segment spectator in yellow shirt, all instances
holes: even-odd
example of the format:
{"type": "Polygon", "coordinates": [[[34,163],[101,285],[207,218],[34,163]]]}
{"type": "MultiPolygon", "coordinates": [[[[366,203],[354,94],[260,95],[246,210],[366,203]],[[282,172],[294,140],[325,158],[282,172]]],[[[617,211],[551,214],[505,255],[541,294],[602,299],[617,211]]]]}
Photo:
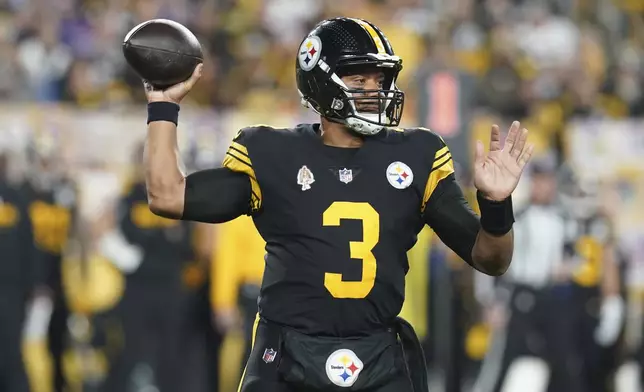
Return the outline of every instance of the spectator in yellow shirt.
{"type": "Polygon", "coordinates": [[[243,216],[231,221],[217,226],[216,231],[215,248],[213,256],[211,296],[215,315],[215,322],[223,335],[241,323],[244,332],[245,344],[245,349],[243,357],[243,364],[247,360],[251,346],[252,327],[257,313],[257,301],[262,280],[264,268],[265,242],[257,231],[250,217],[243,216]]]}

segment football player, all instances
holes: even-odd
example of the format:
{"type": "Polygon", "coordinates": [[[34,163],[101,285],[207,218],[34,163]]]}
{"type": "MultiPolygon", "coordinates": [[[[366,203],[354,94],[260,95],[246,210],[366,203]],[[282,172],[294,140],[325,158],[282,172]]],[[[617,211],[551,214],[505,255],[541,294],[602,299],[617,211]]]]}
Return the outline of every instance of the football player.
{"type": "Polygon", "coordinates": [[[34,302],[37,295],[36,284],[42,268],[42,261],[35,250],[32,225],[29,216],[28,201],[24,194],[11,179],[10,173],[12,144],[7,143],[7,134],[0,142],[0,248],[2,252],[2,260],[0,267],[0,391],[21,392],[30,390],[22,348],[22,338],[26,320],[25,308],[34,302]]]}
{"type": "Polygon", "coordinates": [[[452,159],[448,147],[438,135],[426,129],[398,129],[405,96],[395,85],[403,64],[382,32],[370,22],[345,17],[322,21],[304,38],[296,54],[296,80],[302,103],[321,115],[320,123],[281,129],[264,126],[244,128],[237,133],[220,168],[201,171],[185,177],[177,163],[177,124],[180,102],[199,79],[203,65],[198,65],[190,79],[163,91],[155,91],[146,85],[148,104],[148,130],[145,162],[149,207],[154,213],[169,218],[218,223],[249,213],[266,243],[266,265],[260,296],[252,349],[240,386],[242,392],[263,391],[326,390],[337,386],[370,391],[422,391],[428,388],[421,350],[412,328],[398,317],[404,298],[405,275],[408,269],[407,254],[423,225],[429,224],[443,241],[473,267],[492,276],[506,272],[513,252],[513,213],[511,195],[533,150],[526,142],[528,132],[514,121],[503,147],[498,126],[492,127],[490,152],[485,156],[483,144],[478,142],[474,174],[481,214],[480,221],[468,206],[454,178],[452,159]]]}
{"type": "Polygon", "coordinates": [[[609,391],[613,371],[617,365],[620,337],[624,325],[626,312],[620,275],[621,275],[615,231],[612,220],[602,207],[599,192],[599,182],[595,179],[582,178],[566,163],[559,172],[561,184],[560,199],[566,213],[566,223],[564,253],[567,260],[567,272],[571,277],[571,298],[569,316],[574,315],[575,333],[571,338],[575,341],[581,365],[582,378],[586,384],[586,391],[609,391]]]}
{"type": "MultiPolygon", "coordinates": [[[[147,206],[146,187],[143,178],[143,169],[140,163],[135,166],[131,182],[127,184],[118,202],[118,227],[126,246],[136,249],[136,257],[132,257],[129,263],[121,263],[120,268],[125,274],[125,291],[116,311],[122,326],[124,343],[123,349],[116,355],[105,384],[105,389],[111,391],[126,391],[134,385],[154,385],[161,391],[177,391],[183,369],[180,354],[180,337],[185,305],[185,289],[182,285],[182,270],[195,257],[192,242],[193,228],[190,223],[167,219],[152,214],[147,206]]],[[[135,150],[135,161],[140,162],[143,152],[143,144],[135,150]]]]}
{"type": "Polygon", "coordinates": [[[77,232],[77,187],[62,168],[63,163],[59,144],[51,137],[43,137],[32,140],[27,150],[30,163],[28,177],[23,189],[30,201],[29,212],[38,256],[42,263],[37,280],[39,288],[38,292],[50,300],[53,306],[47,330],[49,351],[52,357],[53,382],[52,391],[61,392],[69,386],[63,368],[63,355],[68,346],[69,334],[67,325],[70,314],[63,286],[63,255],[69,241],[77,232]]]}

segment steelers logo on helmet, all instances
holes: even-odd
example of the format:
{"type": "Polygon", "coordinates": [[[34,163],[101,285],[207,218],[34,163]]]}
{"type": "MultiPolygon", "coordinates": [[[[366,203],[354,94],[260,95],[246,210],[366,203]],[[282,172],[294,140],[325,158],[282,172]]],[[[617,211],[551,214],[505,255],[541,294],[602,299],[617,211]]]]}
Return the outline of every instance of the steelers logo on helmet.
{"type": "Polygon", "coordinates": [[[321,54],[322,46],[320,39],[316,36],[308,36],[303,42],[300,47],[298,52],[298,56],[299,64],[302,70],[307,71],[311,71],[317,64],[319,60],[321,54]]]}
{"type": "Polygon", "coordinates": [[[332,353],[328,358],[326,362],[326,373],[329,380],[339,387],[350,387],[354,385],[364,367],[363,363],[352,350],[346,349],[339,349],[332,353]]]}
{"type": "Polygon", "coordinates": [[[394,188],[399,189],[404,189],[408,187],[412,184],[414,176],[412,171],[410,167],[404,163],[397,161],[389,165],[386,171],[386,175],[389,182],[394,188]]]}

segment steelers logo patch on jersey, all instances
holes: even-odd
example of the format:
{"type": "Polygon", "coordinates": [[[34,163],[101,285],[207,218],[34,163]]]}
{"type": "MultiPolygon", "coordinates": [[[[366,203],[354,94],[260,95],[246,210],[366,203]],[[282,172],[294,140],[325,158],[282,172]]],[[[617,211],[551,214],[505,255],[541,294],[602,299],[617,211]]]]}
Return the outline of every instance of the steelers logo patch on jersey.
{"type": "Polygon", "coordinates": [[[352,350],[346,349],[339,349],[332,353],[328,358],[326,362],[326,373],[329,380],[339,387],[351,387],[357,380],[364,366],[362,362],[352,350]]]}
{"type": "Polygon", "coordinates": [[[298,58],[300,67],[305,71],[309,71],[313,69],[317,64],[319,60],[322,48],[321,40],[316,36],[308,36],[301,45],[298,52],[298,58]]]}
{"type": "Polygon", "coordinates": [[[412,171],[409,166],[401,162],[396,161],[389,165],[386,171],[387,178],[389,182],[394,188],[399,189],[404,189],[408,187],[412,184],[414,176],[412,171]]]}

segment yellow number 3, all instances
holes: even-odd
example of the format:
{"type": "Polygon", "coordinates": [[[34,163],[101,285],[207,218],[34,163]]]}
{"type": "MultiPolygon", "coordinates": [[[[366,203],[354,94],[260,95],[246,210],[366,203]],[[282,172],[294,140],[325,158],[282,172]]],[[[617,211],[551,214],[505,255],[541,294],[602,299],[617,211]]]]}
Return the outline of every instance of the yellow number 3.
{"type": "Polygon", "coordinates": [[[340,273],[325,273],[325,286],[334,298],[365,298],[371,291],[375,283],[377,267],[376,259],[372,251],[379,241],[379,235],[380,225],[378,212],[368,203],[360,202],[334,202],[323,214],[323,226],[339,226],[342,219],[362,220],[363,230],[363,241],[350,241],[350,259],[362,259],[362,279],[358,281],[344,281],[340,273]]]}

